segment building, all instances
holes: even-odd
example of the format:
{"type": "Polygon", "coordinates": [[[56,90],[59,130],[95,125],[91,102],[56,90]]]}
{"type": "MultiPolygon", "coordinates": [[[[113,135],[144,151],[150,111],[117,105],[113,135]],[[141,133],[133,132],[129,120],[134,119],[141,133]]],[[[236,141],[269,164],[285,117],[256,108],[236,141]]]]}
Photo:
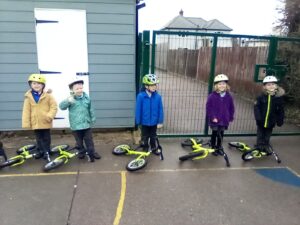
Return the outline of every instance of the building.
{"type": "Polygon", "coordinates": [[[175,17],[162,28],[161,30],[172,31],[184,31],[197,32],[218,33],[229,33],[233,30],[221,22],[219,20],[215,19],[208,21],[205,20],[201,18],[195,17],[184,17],[183,14],[183,10],[180,10],[179,15],[175,17]]]}
{"type": "MultiPolygon", "coordinates": [[[[0,125],[0,130],[20,130],[24,93],[28,88],[27,81],[29,74],[41,72],[47,77],[47,84],[53,91],[53,95],[59,98],[63,98],[69,94],[67,83],[70,77],[79,76],[86,81],[86,87],[89,92],[97,118],[95,128],[134,127],[134,112],[136,91],[135,86],[136,32],[136,0],[67,0],[63,1],[43,0],[0,0],[0,125]]],[[[58,116],[55,123],[58,128],[69,127],[59,121],[67,115],[58,116]]]]}
{"type": "MultiPolygon", "coordinates": [[[[165,38],[156,42],[163,48],[176,49],[182,48],[191,49],[195,50],[204,47],[212,47],[212,41],[211,37],[205,36],[205,33],[223,33],[228,34],[233,30],[218,20],[214,19],[209,21],[207,21],[201,18],[195,17],[185,17],[183,14],[183,10],[180,10],[179,15],[175,17],[169,22],[160,29],[166,31],[178,32],[178,37],[170,39],[165,38]],[[200,33],[197,36],[193,35],[190,36],[186,35],[182,36],[179,32],[185,32],[200,33]]],[[[226,46],[231,45],[231,41],[225,39],[222,44],[222,45],[226,46]]]]}

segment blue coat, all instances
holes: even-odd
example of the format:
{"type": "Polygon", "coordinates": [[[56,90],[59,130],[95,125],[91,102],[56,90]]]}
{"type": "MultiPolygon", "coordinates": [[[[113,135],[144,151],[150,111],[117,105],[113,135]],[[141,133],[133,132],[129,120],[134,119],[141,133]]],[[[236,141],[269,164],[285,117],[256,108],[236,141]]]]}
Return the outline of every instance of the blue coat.
{"type": "Polygon", "coordinates": [[[70,126],[71,130],[81,130],[91,128],[92,124],[94,124],[96,120],[96,119],[93,108],[91,106],[91,101],[87,94],[83,92],[83,97],[81,98],[74,96],[74,102],[70,103],[67,99],[62,101],[59,105],[60,109],[63,110],[69,109],[69,118],[70,126]]]}
{"type": "Polygon", "coordinates": [[[139,125],[153,126],[158,124],[162,124],[163,122],[164,117],[162,100],[161,96],[156,92],[152,93],[152,94],[150,98],[146,92],[147,91],[142,91],[138,94],[136,104],[136,111],[135,116],[136,120],[136,124],[139,125]]]}

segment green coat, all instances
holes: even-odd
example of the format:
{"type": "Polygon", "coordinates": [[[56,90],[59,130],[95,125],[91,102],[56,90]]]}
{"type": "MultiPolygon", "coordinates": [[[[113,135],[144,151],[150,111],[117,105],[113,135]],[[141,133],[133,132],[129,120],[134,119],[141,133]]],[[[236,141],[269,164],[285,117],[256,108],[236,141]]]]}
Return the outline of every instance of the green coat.
{"type": "Polygon", "coordinates": [[[96,119],[93,108],[91,106],[91,101],[89,97],[86,93],[83,93],[83,95],[81,98],[76,96],[74,96],[74,102],[69,102],[68,99],[63,100],[59,105],[60,110],[64,110],[68,109],[69,111],[69,118],[70,126],[71,130],[81,130],[91,128],[92,124],[95,123],[96,119]]]}

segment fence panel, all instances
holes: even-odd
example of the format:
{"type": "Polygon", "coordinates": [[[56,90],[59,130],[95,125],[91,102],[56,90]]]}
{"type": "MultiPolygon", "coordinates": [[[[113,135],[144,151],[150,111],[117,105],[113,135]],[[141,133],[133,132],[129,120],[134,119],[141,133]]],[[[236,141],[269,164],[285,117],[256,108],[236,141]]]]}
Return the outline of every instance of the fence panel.
{"type": "MultiPolygon", "coordinates": [[[[276,54],[277,39],[273,37],[241,35],[233,35],[181,32],[153,31],[152,62],[152,72],[155,72],[159,76],[160,82],[158,90],[162,94],[164,102],[165,118],[164,128],[160,131],[160,135],[165,136],[205,136],[209,135],[209,131],[206,121],[206,99],[213,86],[212,82],[215,75],[222,73],[228,75],[230,80],[229,84],[231,88],[231,92],[234,98],[236,110],[234,122],[230,126],[227,135],[255,135],[256,131],[256,126],[253,113],[253,105],[256,97],[262,90],[261,84],[254,81],[256,70],[258,65],[268,65],[273,66],[276,54]]],[[[299,133],[299,128],[291,124],[286,124],[285,126],[275,129],[278,134],[289,133],[299,133]]],[[[290,41],[285,39],[281,41],[290,41]]]]}

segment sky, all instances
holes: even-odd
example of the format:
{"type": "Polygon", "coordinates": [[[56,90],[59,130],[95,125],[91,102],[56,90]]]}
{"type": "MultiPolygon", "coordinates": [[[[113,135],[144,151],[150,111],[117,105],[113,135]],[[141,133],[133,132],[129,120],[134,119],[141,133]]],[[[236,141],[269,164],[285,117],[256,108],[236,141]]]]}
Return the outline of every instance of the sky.
{"type": "Polygon", "coordinates": [[[232,34],[265,35],[274,34],[272,30],[276,23],[282,16],[275,8],[282,7],[280,0],[227,0],[143,0],[146,6],[139,10],[139,32],[146,30],[159,30],[175,17],[179,15],[179,11],[182,9],[185,17],[199,17],[207,21],[214,19],[217,19],[234,30],[230,33],[232,34]]]}

